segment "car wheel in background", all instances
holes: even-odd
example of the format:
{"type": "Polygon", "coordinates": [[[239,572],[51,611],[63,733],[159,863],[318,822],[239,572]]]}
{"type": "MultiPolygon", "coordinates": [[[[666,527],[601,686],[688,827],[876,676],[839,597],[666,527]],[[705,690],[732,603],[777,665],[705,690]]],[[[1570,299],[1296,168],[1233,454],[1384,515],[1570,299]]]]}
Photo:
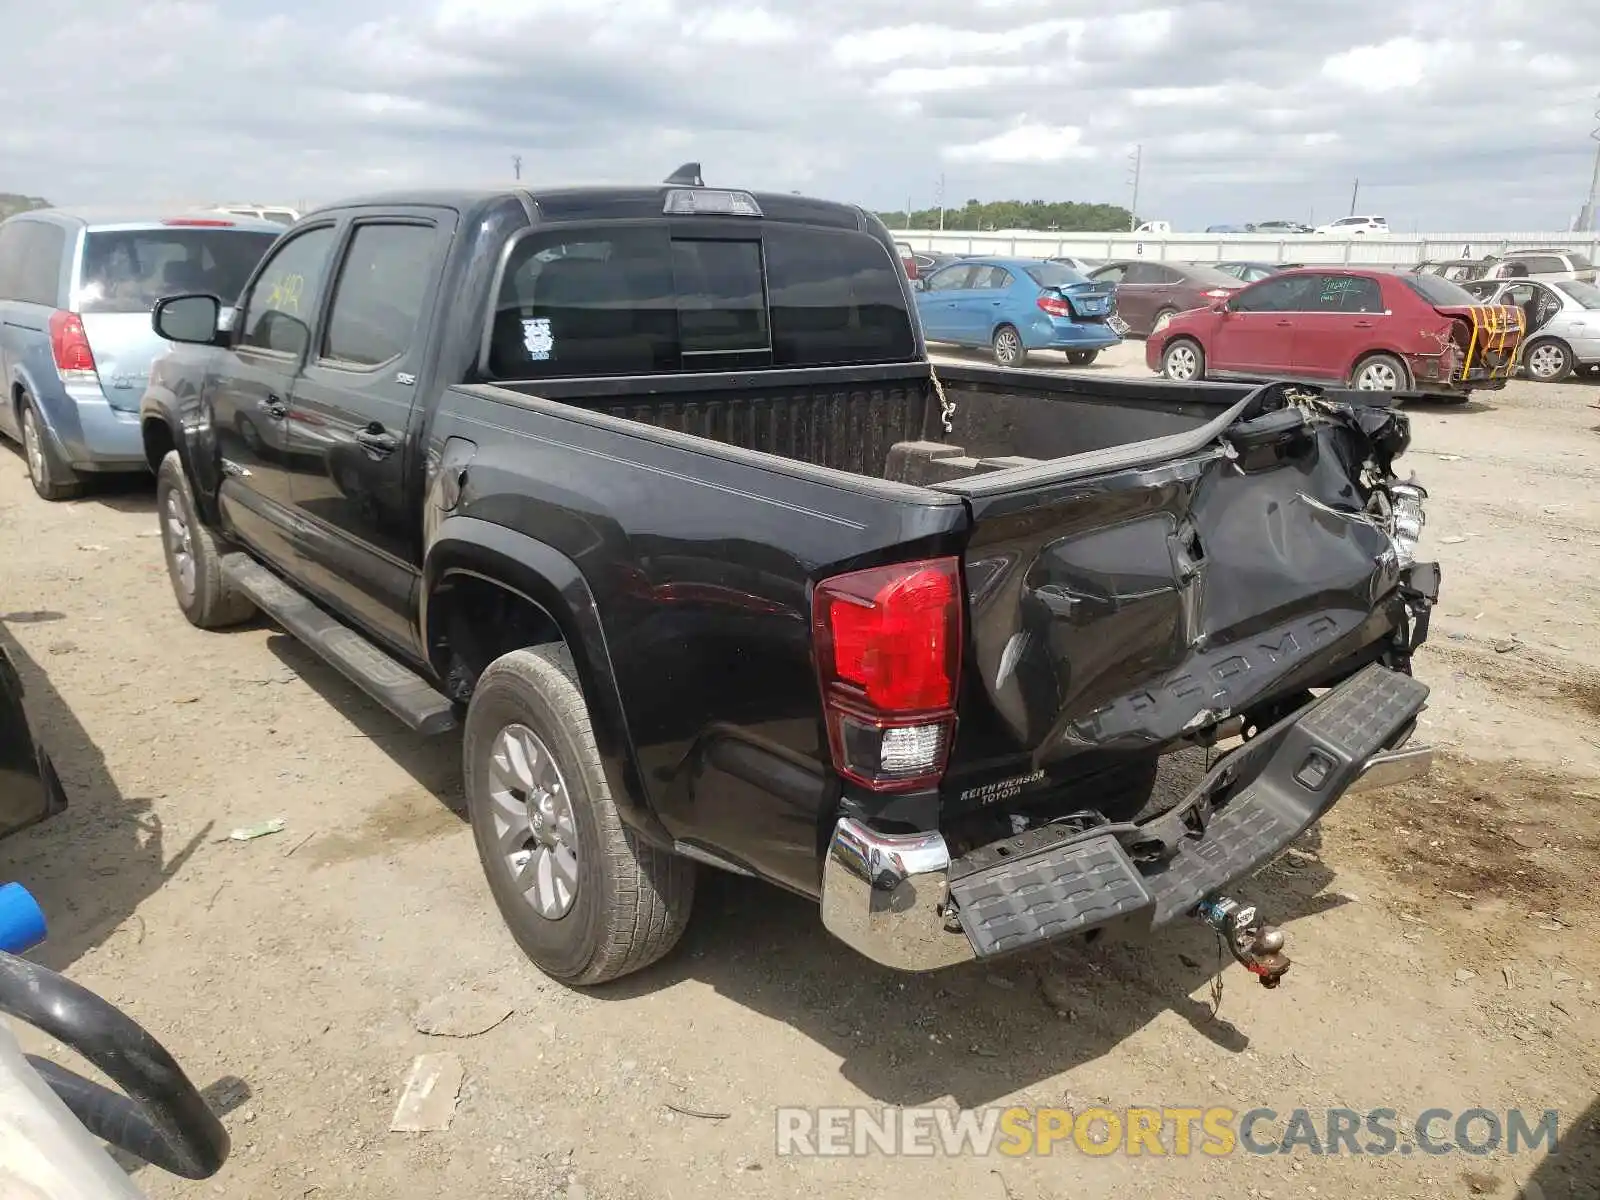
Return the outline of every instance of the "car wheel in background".
{"type": "Polygon", "coordinates": [[[995,361],[1000,367],[1013,368],[1022,366],[1026,361],[1028,353],[1017,330],[1011,325],[1003,325],[994,332],[992,346],[995,361]]]}
{"type": "Polygon", "coordinates": [[[569,648],[559,644],[519,649],[499,657],[483,671],[473,692],[466,717],[463,750],[467,802],[475,843],[496,903],[517,944],[542,971],[565,983],[579,985],[603,983],[643,968],[666,954],[682,936],[693,904],[695,864],[640,839],[622,820],[612,799],[569,648]]]}
{"type": "Polygon", "coordinates": [[[1158,334],[1163,331],[1177,313],[1175,308],[1168,307],[1158,311],[1152,324],[1151,335],[1158,334]]]}
{"type": "Polygon", "coordinates": [[[1534,341],[1525,350],[1523,359],[1525,371],[1530,378],[1543,382],[1558,382],[1568,377],[1573,371],[1574,361],[1570,350],[1565,343],[1553,338],[1542,338],[1534,341]]]}
{"type": "Polygon", "coordinates": [[[1387,354],[1374,354],[1363,359],[1356,364],[1351,376],[1351,387],[1357,390],[1392,392],[1407,390],[1409,383],[1405,366],[1399,359],[1387,354]]]}
{"type": "Polygon", "coordinates": [[[256,612],[253,603],[230,587],[220,568],[223,551],[209,530],[202,526],[179,455],[175,450],[167,452],[157,472],[156,504],[165,560],[177,603],[187,619],[198,628],[214,629],[242,623],[256,612]]]}
{"type": "Polygon", "coordinates": [[[1196,382],[1204,379],[1204,353],[1199,344],[1191,339],[1179,337],[1173,340],[1165,349],[1162,356],[1162,375],[1168,379],[1179,382],[1196,382]]]}
{"type": "Polygon", "coordinates": [[[47,501],[60,501],[80,495],[83,489],[81,480],[61,458],[35,411],[31,397],[24,392],[20,401],[20,420],[24,453],[31,484],[38,495],[47,501]]]}
{"type": "Polygon", "coordinates": [[[1095,362],[1099,354],[1099,350],[1089,350],[1087,351],[1066,351],[1066,359],[1069,364],[1075,366],[1089,366],[1095,362]]]}

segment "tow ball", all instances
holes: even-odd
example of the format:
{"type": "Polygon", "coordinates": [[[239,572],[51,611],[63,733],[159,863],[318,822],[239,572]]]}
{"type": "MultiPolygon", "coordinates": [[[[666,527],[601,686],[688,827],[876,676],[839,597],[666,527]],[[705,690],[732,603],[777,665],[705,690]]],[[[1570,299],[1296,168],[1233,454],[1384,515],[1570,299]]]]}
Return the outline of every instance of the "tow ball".
{"type": "Polygon", "coordinates": [[[1276,988],[1292,963],[1283,952],[1286,934],[1261,920],[1256,908],[1225,897],[1215,897],[1201,902],[1195,913],[1198,919],[1219,935],[1236,961],[1256,976],[1264,988],[1276,988]]]}

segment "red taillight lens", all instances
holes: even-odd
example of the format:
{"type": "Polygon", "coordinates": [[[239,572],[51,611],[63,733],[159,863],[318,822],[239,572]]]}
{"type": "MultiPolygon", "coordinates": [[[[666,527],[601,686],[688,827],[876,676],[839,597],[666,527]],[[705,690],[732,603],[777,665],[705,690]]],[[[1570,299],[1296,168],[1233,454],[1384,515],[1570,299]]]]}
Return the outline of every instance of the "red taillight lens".
{"type": "Polygon", "coordinates": [[[1058,297],[1045,295],[1038,298],[1036,302],[1038,307],[1046,313],[1054,317],[1068,317],[1072,315],[1069,303],[1065,300],[1058,297]]]}
{"type": "Polygon", "coordinates": [[[914,258],[907,257],[902,260],[907,273],[908,278],[914,280],[919,277],[918,268],[914,258]]]}
{"type": "Polygon", "coordinates": [[[65,379],[70,375],[94,374],[97,368],[89,342],[80,317],[74,313],[58,310],[53,312],[49,320],[49,333],[53,357],[58,373],[65,379]]]}
{"type": "Polygon", "coordinates": [[[813,596],[813,630],[831,748],[837,768],[848,777],[878,791],[906,790],[935,783],[943,771],[954,727],[962,638],[959,561],[953,557],[847,573],[818,583],[813,596]]]}
{"type": "Polygon", "coordinates": [[[1214,288],[1202,293],[1207,299],[1215,299],[1226,298],[1232,295],[1232,290],[1224,288],[1214,288]]]}

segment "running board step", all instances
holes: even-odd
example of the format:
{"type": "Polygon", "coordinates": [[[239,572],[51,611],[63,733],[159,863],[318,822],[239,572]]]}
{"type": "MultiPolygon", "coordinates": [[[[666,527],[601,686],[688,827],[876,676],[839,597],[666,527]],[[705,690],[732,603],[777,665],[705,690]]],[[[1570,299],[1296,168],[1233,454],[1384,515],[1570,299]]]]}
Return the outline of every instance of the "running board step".
{"type": "Polygon", "coordinates": [[[428,737],[446,732],[458,725],[451,701],[422,678],[319,607],[306,596],[242,553],[229,553],[222,558],[222,572],[229,584],[248,597],[265,613],[413,730],[428,737]]]}

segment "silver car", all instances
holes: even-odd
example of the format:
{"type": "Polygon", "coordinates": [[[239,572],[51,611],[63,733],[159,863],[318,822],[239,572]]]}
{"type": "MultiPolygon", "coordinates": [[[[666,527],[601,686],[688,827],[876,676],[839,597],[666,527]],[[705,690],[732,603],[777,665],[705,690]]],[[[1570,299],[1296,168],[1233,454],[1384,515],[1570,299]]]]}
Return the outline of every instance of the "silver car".
{"type": "Polygon", "coordinates": [[[1523,370],[1529,378],[1554,383],[1579,370],[1600,364],[1600,287],[1578,280],[1484,279],[1465,282],[1461,286],[1485,303],[1517,306],[1525,313],[1527,330],[1522,359],[1523,370]]]}

